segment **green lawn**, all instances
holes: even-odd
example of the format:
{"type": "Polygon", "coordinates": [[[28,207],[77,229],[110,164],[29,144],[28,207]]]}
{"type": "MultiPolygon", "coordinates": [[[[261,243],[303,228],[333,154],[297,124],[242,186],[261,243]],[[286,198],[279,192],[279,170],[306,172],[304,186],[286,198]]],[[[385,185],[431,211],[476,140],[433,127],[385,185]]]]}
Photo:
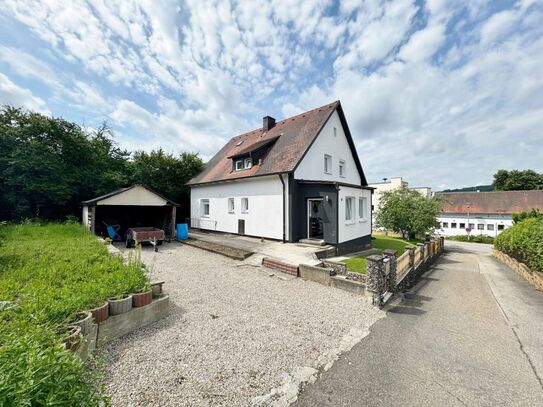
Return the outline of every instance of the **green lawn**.
{"type": "Polygon", "coordinates": [[[348,271],[366,274],[366,262],[367,264],[366,258],[362,257],[355,257],[347,259],[340,261],[346,264],[347,266],[348,271]]]}
{"type": "Polygon", "coordinates": [[[20,225],[0,225],[0,367],[0,405],[72,405],[99,406],[103,398],[103,390],[95,370],[88,369],[75,355],[62,347],[57,328],[73,319],[77,312],[90,309],[102,304],[110,297],[135,291],[148,283],[139,263],[125,265],[121,259],[108,253],[107,248],[81,226],[75,223],[42,225],[29,223],[20,225]]]}
{"type": "MultiPolygon", "coordinates": [[[[417,245],[415,244],[421,241],[411,241],[405,240],[398,238],[389,237],[385,236],[375,236],[375,239],[372,239],[372,248],[383,250],[388,249],[392,249],[396,250],[396,255],[399,256],[405,252],[405,246],[412,245],[417,245]]],[[[340,261],[347,265],[348,271],[366,274],[366,258],[362,257],[354,257],[340,261]]]]}

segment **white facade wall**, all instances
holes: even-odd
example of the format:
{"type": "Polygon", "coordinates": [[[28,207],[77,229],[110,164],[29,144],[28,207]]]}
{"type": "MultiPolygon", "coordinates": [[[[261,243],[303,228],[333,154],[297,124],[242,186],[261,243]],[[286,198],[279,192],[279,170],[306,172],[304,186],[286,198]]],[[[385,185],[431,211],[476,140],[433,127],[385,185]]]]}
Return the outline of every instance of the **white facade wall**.
{"type": "Polygon", "coordinates": [[[88,229],[90,229],[90,226],[88,217],[89,211],[89,207],[86,205],[85,204],[82,208],[82,224],[88,229]]]}
{"type": "Polygon", "coordinates": [[[504,229],[511,227],[513,223],[512,217],[509,215],[491,214],[470,214],[468,223],[468,218],[467,214],[440,214],[437,219],[440,224],[441,228],[435,231],[442,236],[448,236],[467,235],[466,229],[470,222],[474,226],[470,233],[472,235],[484,235],[492,237],[496,237],[502,230],[498,229],[503,226],[504,229]],[[478,225],[482,225],[483,229],[481,230],[478,225]],[[455,222],[456,228],[452,227],[455,222]],[[460,224],[464,224],[462,228],[460,224]]]}
{"type": "Polygon", "coordinates": [[[361,185],[361,179],[339,117],[336,110],[332,115],[314,142],[297,168],[294,173],[294,178],[301,180],[332,181],[358,185],[361,185]],[[325,154],[331,155],[331,173],[329,174],[324,172],[324,158],[325,154]],[[339,174],[340,159],[345,161],[345,176],[341,177],[339,174]]]}
{"type": "MultiPolygon", "coordinates": [[[[245,234],[254,236],[278,239],[283,239],[283,187],[278,175],[273,176],[264,177],[191,187],[191,219],[199,221],[200,228],[232,233],[238,233],[238,219],[245,219],[245,234]],[[248,198],[249,209],[247,213],[241,213],[241,202],[242,198],[248,198]],[[209,217],[203,214],[202,200],[209,199],[209,217]],[[234,213],[229,213],[228,198],[234,198],[234,213]]],[[[285,175],[286,194],[285,200],[288,206],[288,180],[285,175]]],[[[285,223],[288,225],[288,218],[285,223]]]]}
{"type": "Polygon", "coordinates": [[[367,235],[371,234],[371,209],[372,195],[370,190],[341,186],[339,192],[338,213],[338,243],[340,243],[360,238],[367,235]],[[350,222],[346,220],[346,197],[354,197],[355,204],[353,208],[354,212],[354,220],[350,222]],[[365,218],[361,219],[359,216],[359,197],[365,197],[367,204],[365,218]]]}

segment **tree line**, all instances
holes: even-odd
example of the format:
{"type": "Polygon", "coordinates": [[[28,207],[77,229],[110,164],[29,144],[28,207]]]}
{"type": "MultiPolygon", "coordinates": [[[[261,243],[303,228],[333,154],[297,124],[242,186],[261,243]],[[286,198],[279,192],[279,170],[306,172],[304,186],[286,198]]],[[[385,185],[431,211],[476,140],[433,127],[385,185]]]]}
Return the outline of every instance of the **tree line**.
{"type": "Polygon", "coordinates": [[[75,123],[10,106],[4,106],[0,111],[0,220],[19,220],[27,218],[64,219],[69,215],[80,216],[80,202],[112,191],[119,188],[139,183],[182,205],[180,209],[180,216],[188,216],[189,206],[189,192],[185,183],[202,170],[204,165],[197,153],[183,152],[178,155],[168,154],[161,149],[148,152],[140,151],[130,152],[117,147],[112,130],[105,124],[96,130],[87,130],[75,123]]]}

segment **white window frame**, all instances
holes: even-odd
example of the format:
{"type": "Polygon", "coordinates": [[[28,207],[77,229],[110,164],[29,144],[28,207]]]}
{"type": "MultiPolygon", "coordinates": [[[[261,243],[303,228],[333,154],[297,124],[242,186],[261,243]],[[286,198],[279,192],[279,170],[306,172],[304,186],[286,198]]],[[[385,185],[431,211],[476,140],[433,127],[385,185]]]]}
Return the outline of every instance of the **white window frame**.
{"type": "Polygon", "coordinates": [[[324,173],[327,174],[332,174],[332,156],[328,154],[324,154],[324,173]]]}
{"type": "Polygon", "coordinates": [[[355,221],[355,214],[354,214],[356,207],[356,201],[354,196],[350,196],[345,198],[345,223],[348,224],[353,224],[355,221]],[[350,203],[350,212],[348,209],[349,204],[347,203],[350,203]]]}
{"type": "Polygon", "coordinates": [[[249,211],[249,202],[248,197],[242,197],[241,200],[241,213],[248,213],[249,211]]]}
{"type": "Polygon", "coordinates": [[[477,230],[485,230],[485,224],[483,223],[478,223],[477,226],[477,230]]]}
{"type": "Polygon", "coordinates": [[[201,199],[201,203],[202,217],[209,217],[210,215],[210,200],[208,199],[201,199]],[[207,208],[207,214],[205,213],[206,211],[206,206],[207,208]]]}
{"type": "Polygon", "coordinates": [[[235,163],[235,171],[239,171],[244,169],[244,164],[243,160],[236,160],[235,163]]]}
{"type": "Polygon", "coordinates": [[[365,197],[359,197],[358,200],[358,216],[359,222],[366,222],[368,218],[368,212],[367,208],[368,208],[367,202],[367,198],[365,197]]]}
{"type": "Polygon", "coordinates": [[[247,158],[243,160],[244,164],[244,169],[250,169],[252,167],[253,163],[253,162],[252,158],[247,158]]]}
{"type": "Polygon", "coordinates": [[[339,176],[343,178],[345,178],[346,174],[346,164],[345,160],[339,160],[339,176]]]}
{"type": "Polygon", "coordinates": [[[228,198],[228,213],[235,213],[235,200],[232,196],[231,198],[228,198]]]}

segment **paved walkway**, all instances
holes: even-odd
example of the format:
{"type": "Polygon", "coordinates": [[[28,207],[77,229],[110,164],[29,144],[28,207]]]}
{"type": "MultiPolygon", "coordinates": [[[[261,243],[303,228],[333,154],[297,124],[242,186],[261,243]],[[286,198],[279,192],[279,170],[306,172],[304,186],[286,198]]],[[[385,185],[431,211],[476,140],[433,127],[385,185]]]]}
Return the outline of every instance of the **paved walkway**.
{"type": "Polygon", "coordinates": [[[537,291],[524,280],[491,257],[491,246],[447,242],[447,252],[406,296],[404,300],[391,307],[386,318],[379,321],[371,328],[371,334],[342,357],[312,385],[308,386],[300,395],[295,405],[300,406],[463,406],[543,406],[543,293],[537,291]]]}
{"type": "Polygon", "coordinates": [[[321,262],[313,255],[316,252],[327,248],[331,246],[317,246],[300,243],[283,243],[279,241],[275,241],[231,234],[211,233],[204,233],[191,230],[189,234],[190,237],[254,252],[255,254],[245,261],[250,264],[260,264],[263,257],[270,257],[281,260],[294,265],[305,264],[315,265],[321,262]]]}

